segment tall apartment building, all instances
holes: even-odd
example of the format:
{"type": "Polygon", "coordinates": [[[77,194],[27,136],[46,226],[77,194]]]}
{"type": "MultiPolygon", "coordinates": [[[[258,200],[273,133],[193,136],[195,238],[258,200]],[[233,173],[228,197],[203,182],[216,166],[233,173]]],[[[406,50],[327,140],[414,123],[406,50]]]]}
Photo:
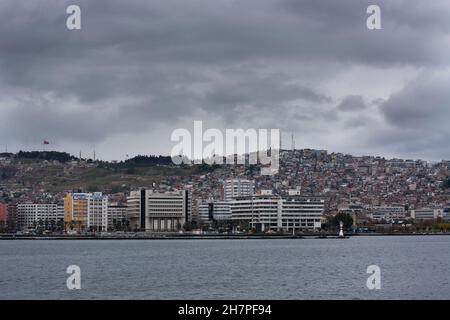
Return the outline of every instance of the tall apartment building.
{"type": "Polygon", "coordinates": [[[127,199],[128,215],[130,222],[130,227],[137,230],[158,232],[165,231],[175,231],[180,230],[187,221],[191,221],[191,207],[192,205],[191,198],[187,190],[175,192],[157,193],[147,189],[140,189],[142,190],[132,191],[127,199]]]}
{"type": "Polygon", "coordinates": [[[74,193],[72,194],[67,194],[64,198],[64,217],[65,229],[72,229],[85,230],[87,227],[88,203],[88,194],[80,193],[74,193]]]}
{"type": "Polygon", "coordinates": [[[230,201],[237,197],[245,197],[254,195],[254,181],[243,179],[237,178],[239,179],[229,179],[224,181],[223,185],[224,201],[230,201]]]}
{"type": "Polygon", "coordinates": [[[7,217],[7,205],[5,203],[1,203],[0,201],[0,223],[6,223],[7,217]]]}
{"type": "Polygon", "coordinates": [[[56,204],[45,204],[25,203],[17,204],[17,214],[16,218],[17,224],[17,228],[20,229],[34,228],[40,224],[44,226],[50,223],[56,224],[60,220],[64,218],[64,209],[62,205],[56,204]]]}
{"type": "Polygon", "coordinates": [[[6,217],[6,221],[7,227],[9,231],[14,231],[18,230],[17,223],[17,203],[8,203],[6,207],[7,212],[6,217]]]}
{"type": "Polygon", "coordinates": [[[254,196],[252,197],[245,197],[237,198],[231,202],[232,221],[245,221],[249,223],[251,227],[263,231],[279,231],[316,230],[321,227],[321,220],[324,210],[324,199],[319,197],[291,197],[283,198],[276,196],[254,196]]]}
{"type": "Polygon", "coordinates": [[[199,219],[200,223],[208,223],[214,220],[219,221],[231,221],[231,207],[229,202],[221,201],[210,201],[208,202],[203,202],[198,205],[198,211],[199,219]]]}
{"type": "Polygon", "coordinates": [[[114,230],[117,225],[119,224],[123,225],[123,224],[128,222],[129,223],[127,215],[128,215],[127,207],[126,205],[122,205],[115,203],[110,203],[109,205],[108,203],[107,216],[107,231],[109,231],[114,230]]]}
{"type": "Polygon", "coordinates": [[[133,230],[138,230],[145,231],[146,223],[146,212],[148,195],[150,194],[151,190],[146,189],[142,188],[143,189],[135,190],[131,191],[129,196],[127,198],[127,215],[130,222],[130,228],[133,230]]]}
{"type": "Polygon", "coordinates": [[[1,203],[0,201],[0,230],[4,230],[7,226],[7,206],[5,203],[1,203]]]}
{"type": "Polygon", "coordinates": [[[100,192],[95,192],[93,193],[75,193],[67,194],[64,199],[64,220],[66,228],[71,228],[79,230],[104,231],[108,231],[108,219],[107,215],[108,211],[108,197],[100,192]]]}

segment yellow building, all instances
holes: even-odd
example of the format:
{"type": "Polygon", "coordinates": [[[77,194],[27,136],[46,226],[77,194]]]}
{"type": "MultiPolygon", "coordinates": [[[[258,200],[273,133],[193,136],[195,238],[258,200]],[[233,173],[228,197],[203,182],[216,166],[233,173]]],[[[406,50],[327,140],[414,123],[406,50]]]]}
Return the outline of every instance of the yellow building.
{"type": "Polygon", "coordinates": [[[89,198],[88,194],[76,193],[72,194],[67,194],[64,198],[64,221],[66,230],[70,229],[74,229],[80,231],[85,230],[87,226],[88,214],[89,202],[89,198]]]}
{"type": "Polygon", "coordinates": [[[64,214],[65,230],[71,230],[84,231],[88,229],[92,231],[107,231],[108,219],[107,212],[108,206],[108,197],[100,192],[95,192],[93,193],[68,193],[64,198],[64,214]]]}

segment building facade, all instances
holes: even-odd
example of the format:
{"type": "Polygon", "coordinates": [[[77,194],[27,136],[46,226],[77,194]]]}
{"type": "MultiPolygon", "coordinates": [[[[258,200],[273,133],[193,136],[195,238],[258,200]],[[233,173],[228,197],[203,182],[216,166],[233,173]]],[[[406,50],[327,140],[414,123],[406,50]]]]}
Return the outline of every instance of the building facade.
{"type": "Polygon", "coordinates": [[[8,203],[6,208],[7,210],[7,215],[6,213],[7,218],[6,219],[7,229],[10,231],[14,231],[18,230],[17,223],[17,203],[13,202],[15,203],[8,203]]]}
{"type": "Polygon", "coordinates": [[[249,223],[250,227],[262,231],[308,231],[316,230],[321,228],[321,220],[324,210],[324,199],[319,197],[289,197],[283,198],[276,196],[256,196],[252,197],[247,197],[237,198],[231,202],[232,221],[245,222],[249,223]]]}
{"type": "Polygon", "coordinates": [[[130,228],[133,230],[138,230],[145,231],[146,227],[146,216],[147,200],[149,193],[150,195],[150,190],[141,188],[143,189],[135,190],[131,191],[129,196],[127,198],[127,215],[130,222],[130,228]]]}
{"type": "Polygon", "coordinates": [[[88,201],[88,216],[87,225],[89,230],[96,231],[108,231],[108,196],[104,195],[100,192],[96,192],[89,195],[88,201]]]}
{"type": "Polygon", "coordinates": [[[370,215],[373,220],[378,220],[376,221],[385,220],[392,220],[405,219],[406,217],[406,211],[404,206],[377,206],[371,208],[371,212],[370,215]]]}
{"type": "Polygon", "coordinates": [[[7,229],[8,225],[7,221],[8,217],[7,210],[7,204],[5,203],[1,203],[0,201],[0,232],[2,232],[7,229]]]}
{"type": "Polygon", "coordinates": [[[107,214],[107,231],[117,230],[119,224],[123,230],[126,226],[129,225],[128,214],[127,206],[126,205],[122,205],[115,203],[111,203],[108,205],[107,214]]]}
{"type": "Polygon", "coordinates": [[[172,192],[158,193],[148,189],[140,189],[142,190],[132,191],[127,199],[128,215],[130,222],[130,227],[138,230],[152,232],[167,232],[180,230],[186,222],[191,221],[192,203],[190,195],[188,191],[184,190],[172,192]]]}
{"type": "Polygon", "coordinates": [[[50,224],[56,225],[58,222],[64,218],[64,209],[62,205],[54,204],[43,204],[25,203],[17,204],[17,214],[16,218],[17,222],[17,228],[21,230],[28,229],[33,229],[39,226],[46,227],[50,224]]]}
{"type": "Polygon", "coordinates": [[[198,204],[198,215],[200,223],[204,224],[209,223],[213,221],[231,221],[231,206],[229,202],[221,201],[210,201],[206,202],[198,204]]]}
{"type": "Polygon", "coordinates": [[[415,219],[416,220],[422,220],[420,221],[427,220],[434,220],[438,218],[438,217],[442,217],[444,216],[443,209],[424,208],[420,208],[420,209],[411,210],[411,218],[415,219]]]}
{"type": "Polygon", "coordinates": [[[7,219],[7,204],[5,203],[1,203],[0,201],[0,223],[6,223],[7,219]]]}
{"type": "Polygon", "coordinates": [[[223,186],[224,201],[230,201],[237,197],[246,197],[254,195],[254,181],[245,179],[229,179],[224,181],[223,186]]]}
{"type": "Polygon", "coordinates": [[[75,193],[67,194],[64,199],[64,221],[67,228],[80,230],[101,231],[108,231],[108,219],[107,215],[108,211],[108,197],[100,192],[95,192],[93,193],[75,193]]]}

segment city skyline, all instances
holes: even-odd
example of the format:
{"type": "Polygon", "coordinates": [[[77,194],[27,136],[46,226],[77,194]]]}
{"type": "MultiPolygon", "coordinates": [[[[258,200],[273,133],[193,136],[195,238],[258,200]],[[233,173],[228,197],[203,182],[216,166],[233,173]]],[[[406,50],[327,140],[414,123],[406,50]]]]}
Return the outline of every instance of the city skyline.
{"type": "MultiPolygon", "coordinates": [[[[135,154],[125,154],[123,158],[106,159],[98,155],[98,151],[95,149],[89,150],[85,152],[79,152],[71,153],[67,150],[54,150],[50,149],[45,151],[31,148],[30,150],[20,149],[16,151],[8,149],[5,151],[1,151],[0,154],[10,154],[15,155],[21,152],[38,152],[36,153],[47,152],[66,153],[75,158],[75,159],[79,159],[81,153],[81,159],[84,161],[92,160],[108,162],[123,162],[134,158],[143,156],[146,157],[170,157],[170,154],[159,154],[151,153],[144,154],[142,151],[135,154]]],[[[398,159],[402,160],[423,161],[435,164],[444,161],[450,161],[450,158],[434,159],[417,158],[411,157],[389,156],[378,154],[374,154],[362,153],[362,154],[342,152],[338,150],[330,150],[319,148],[304,148],[300,147],[293,149],[289,147],[284,149],[284,142],[283,147],[279,150],[286,151],[291,151],[295,150],[299,151],[306,150],[310,150],[325,151],[331,154],[339,154],[348,155],[354,157],[363,157],[380,158],[388,160],[398,159]]],[[[248,165],[247,161],[244,165],[248,165]]],[[[248,153],[243,154],[248,156],[248,153]]],[[[175,166],[178,165],[174,163],[175,166]]]]}

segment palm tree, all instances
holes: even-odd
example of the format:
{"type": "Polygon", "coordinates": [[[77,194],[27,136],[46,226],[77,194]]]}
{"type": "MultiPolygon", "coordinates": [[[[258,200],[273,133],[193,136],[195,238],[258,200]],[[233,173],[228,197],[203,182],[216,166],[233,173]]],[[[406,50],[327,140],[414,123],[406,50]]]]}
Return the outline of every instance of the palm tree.
{"type": "Polygon", "coordinates": [[[125,219],[126,232],[127,231],[131,230],[130,229],[130,221],[127,219],[125,219]]]}
{"type": "Polygon", "coordinates": [[[65,229],[65,224],[63,219],[59,219],[57,222],[56,227],[57,231],[63,231],[61,230],[65,229]]]}
{"type": "Polygon", "coordinates": [[[41,219],[39,219],[38,223],[38,227],[42,229],[44,224],[44,221],[41,219]]]}

